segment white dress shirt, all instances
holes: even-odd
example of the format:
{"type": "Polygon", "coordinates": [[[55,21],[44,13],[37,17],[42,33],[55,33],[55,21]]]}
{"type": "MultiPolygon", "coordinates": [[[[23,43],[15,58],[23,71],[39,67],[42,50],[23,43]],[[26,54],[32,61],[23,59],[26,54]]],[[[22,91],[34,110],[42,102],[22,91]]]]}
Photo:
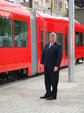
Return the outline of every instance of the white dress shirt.
{"type": "Polygon", "coordinates": [[[49,48],[54,45],[51,43],[49,44],[49,48]]]}

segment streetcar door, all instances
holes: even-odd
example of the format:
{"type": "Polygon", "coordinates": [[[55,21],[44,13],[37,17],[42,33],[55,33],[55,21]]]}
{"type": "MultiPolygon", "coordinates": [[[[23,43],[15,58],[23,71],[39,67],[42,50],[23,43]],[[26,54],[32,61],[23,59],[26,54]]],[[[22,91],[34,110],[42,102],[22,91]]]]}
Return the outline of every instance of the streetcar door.
{"type": "Polygon", "coordinates": [[[45,44],[49,42],[49,32],[48,27],[40,27],[40,33],[41,45],[41,55],[42,55],[45,44]]]}
{"type": "MultiPolygon", "coordinates": [[[[41,47],[37,49],[39,49],[40,58],[40,62],[41,60],[42,55],[45,45],[45,44],[49,42],[49,32],[47,27],[40,26],[40,33],[39,40],[40,44],[39,42],[40,46],[41,47]]],[[[40,71],[43,71],[45,69],[43,68],[42,67],[40,71]]]]}

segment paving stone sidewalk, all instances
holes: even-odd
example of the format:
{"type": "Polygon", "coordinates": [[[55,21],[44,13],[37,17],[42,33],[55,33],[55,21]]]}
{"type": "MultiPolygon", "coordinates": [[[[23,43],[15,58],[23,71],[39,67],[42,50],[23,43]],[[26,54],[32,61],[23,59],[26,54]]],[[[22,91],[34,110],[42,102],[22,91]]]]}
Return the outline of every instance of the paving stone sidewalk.
{"type": "Polygon", "coordinates": [[[65,68],[60,71],[60,78],[58,88],[58,96],[57,100],[44,100],[39,98],[39,97],[44,95],[45,91],[45,89],[43,75],[39,75],[38,77],[29,78],[27,79],[14,82],[6,84],[0,86],[0,113],[84,113],[84,62],[75,66],[75,82],[68,82],[68,68],[65,68]]]}

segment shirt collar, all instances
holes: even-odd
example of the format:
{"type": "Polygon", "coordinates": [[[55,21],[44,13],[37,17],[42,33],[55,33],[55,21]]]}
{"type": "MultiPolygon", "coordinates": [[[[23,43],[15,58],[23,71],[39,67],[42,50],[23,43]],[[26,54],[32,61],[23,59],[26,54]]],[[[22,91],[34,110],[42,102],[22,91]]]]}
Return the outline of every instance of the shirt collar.
{"type": "Polygon", "coordinates": [[[50,48],[52,44],[53,47],[53,44],[51,43],[50,42],[49,46],[50,48]]]}
{"type": "Polygon", "coordinates": [[[52,45],[53,46],[52,42],[51,44],[50,42],[50,47],[52,45]]]}

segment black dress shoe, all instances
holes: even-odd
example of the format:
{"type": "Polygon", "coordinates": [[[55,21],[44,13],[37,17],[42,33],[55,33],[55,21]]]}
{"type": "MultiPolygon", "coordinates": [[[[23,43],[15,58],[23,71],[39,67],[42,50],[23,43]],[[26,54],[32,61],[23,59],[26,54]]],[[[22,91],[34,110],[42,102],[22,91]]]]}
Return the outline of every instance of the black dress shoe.
{"type": "Polygon", "coordinates": [[[47,98],[45,99],[47,100],[53,100],[57,98],[51,96],[47,98]]]}
{"type": "Polygon", "coordinates": [[[50,96],[45,95],[39,98],[44,99],[45,99],[49,97],[50,96]]]}

